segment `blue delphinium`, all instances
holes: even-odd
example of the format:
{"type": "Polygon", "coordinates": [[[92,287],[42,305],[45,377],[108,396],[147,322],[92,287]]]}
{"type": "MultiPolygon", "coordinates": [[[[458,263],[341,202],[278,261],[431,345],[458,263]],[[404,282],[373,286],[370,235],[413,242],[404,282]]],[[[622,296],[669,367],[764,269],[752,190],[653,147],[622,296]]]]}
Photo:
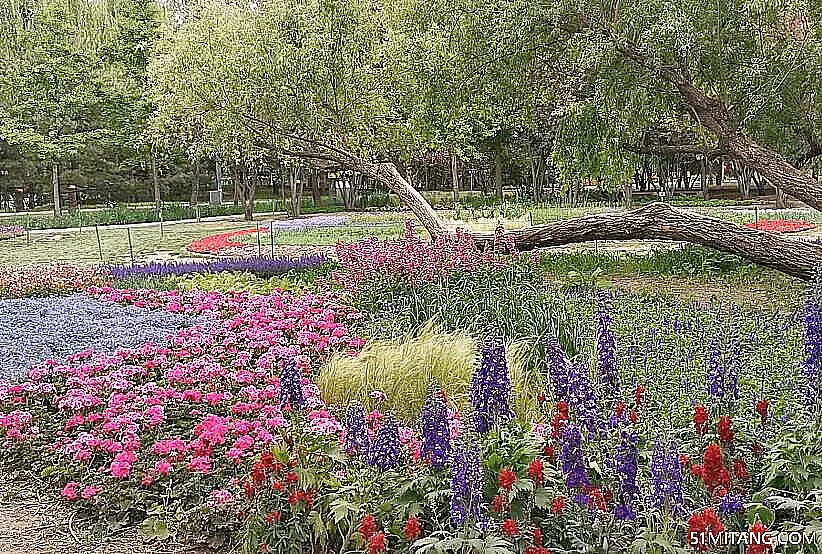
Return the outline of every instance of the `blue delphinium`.
{"type": "Polygon", "coordinates": [[[279,399],[282,404],[288,405],[293,409],[298,409],[303,407],[306,403],[302,387],[302,378],[296,359],[290,358],[283,361],[281,365],[280,380],[280,392],[279,399]]]}
{"type": "Polygon", "coordinates": [[[568,401],[569,376],[568,373],[568,361],[562,348],[558,341],[552,338],[545,343],[545,363],[553,390],[555,401],[568,401]]]}
{"type": "Polygon", "coordinates": [[[615,466],[619,479],[618,503],[614,512],[615,518],[619,520],[633,520],[637,518],[633,509],[633,505],[639,493],[639,489],[636,483],[638,464],[638,437],[632,430],[626,429],[621,432],[621,439],[616,451],[615,466]]]}
{"type": "Polygon", "coordinates": [[[815,410],[822,407],[822,277],[817,275],[806,299],[804,314],[805,331],[804,338],[805,362],[802,370],[803,378],[802,388],[806,409],[815,410]]]}
{"type": "Polygon", "coordinates": [[[733,334],[729,340],[725,371],[725,394],[737,401],[740,395],[738,378],[741,365],[741,342],[738,335],[733,334]]]}
{"type": "Polygon", "coordinates": [[[453,450],[452,470],[453,470],[451,489],[452,495],[450,518],[455,525],[462,525],[472,519],[478,522],[483,522],[485,518],[485,505],[483,495],[483,478],[480,454],[478,449],[470,437],[470,433],[465,428],[462,437],[453,450]]]}
{"type": "Polygon", "coordinates": [[[560,458],[566,478],[566,484],[569,489],[591,485],[587,473],[584,454],[582,449],[580,432],[578,427],[574,425],[567,425],[562,433],[561,440],[562,447],[561,449],[560,458]]]}
{"type": "Polygon", "coordinates": [[[657,437],[653,452],[650,466],[652,478],[653,492],[652,500],[655,506],[660,509],[666,506],[674,513],[679,513],[683,503],[682,487],[684,478],[679,458],[678,448],[674,441],[666,442],[657,437]]]}
{"type": "Polygon", "coordinates": [[[720,499],[719,508],[720,513],[727,515],[743,513],[745,510],[745,498],[739,494],[728,492],[720,499]]]}
{"type": "Polygon", "coordinates": [[[399,464],[401,453],[399,431],[397,422],[394,416],[388,412],[383,419],[382,423],[369,447],[367,455],[367,461],[369,465],[384,470],[392,469],[399,464]]]}
{"type": "Polygon", "coordinates": [[[597,295],[597,356],[598,382],[603,389],[605,395],[612,400],[619,397],[620,390],[620,380],[617,366],[615,341],[610,314],[609,300],[604,291],[599,291],[597,295]]]}
{"type": "Polygon", "coordinates": [[[496,425],[509,420],[514,417],[510,405],[510,394],[511,386],[504,346],[500,338],[492,337],[484,342],[479,362],[472,376],[470,395],[471,405],[475,414],[477,432],[486,433],[496,425]]]}
{"type": "Polygon", "coordinates": [[[573,363],[569,371],[569,405],[572,417],[587,430],[588,439],[599,436],[604,429],[604,417],[599,407],[596,390],[590,378],[587,367],[580,363],[573,363]]]}
{"type": "Polygon", "coordinates": [[[439,391],[432,386],[422,410],[421,418],[422,442],[420,453],[422,457],[429,456],[432,467],[440,469],[446,465],[450,450],[450,432],[448,420],[448,408],[439,391]]]}
{"type": "Polygon", "coordinates": [[[366,424],[364,406],[359,402],[355,401],[350,403],[347,409],[345,419],[345,435],[344,450],[348,452],[367,452],[370,444],[370,440],[366,424]]]}
{"type": "Polygon", "coordinates": [[[721,348],[718,339],[711,340],[707,368],[707,391],[710,396],[721,399],[724,395],[724,369],[721,357],[722,357],[721,348]]]}

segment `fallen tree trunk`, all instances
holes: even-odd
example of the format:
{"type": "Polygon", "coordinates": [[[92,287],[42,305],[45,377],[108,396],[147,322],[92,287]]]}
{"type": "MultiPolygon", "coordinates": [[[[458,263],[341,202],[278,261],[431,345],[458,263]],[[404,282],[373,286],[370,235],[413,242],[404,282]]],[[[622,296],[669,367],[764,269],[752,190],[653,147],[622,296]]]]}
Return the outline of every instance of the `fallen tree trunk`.
{"type": "MultiPolygon", "coordinates": [[[[670,240],[697,244],[740,256],[762,265],[802,279],[810,279],[822,265],[822,245],[806,241],[787,239],[777,235],[745,227],[726,221],[674,208],[664,203],[653,203],[639,209],[623,212],[598,214],[505,232],[514,240],[518,249],[523,250],[599,240],[670,240]]],[[[475,240],[480,247],[493,246],[494,233],[473,233],[475,240]]]]}

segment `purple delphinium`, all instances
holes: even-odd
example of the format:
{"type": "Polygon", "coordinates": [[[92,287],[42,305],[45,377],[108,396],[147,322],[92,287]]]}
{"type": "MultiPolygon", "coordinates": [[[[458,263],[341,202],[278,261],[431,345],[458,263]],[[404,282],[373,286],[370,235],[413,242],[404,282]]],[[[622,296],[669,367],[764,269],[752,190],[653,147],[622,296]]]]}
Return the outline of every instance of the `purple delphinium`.
{"type": "Polygon", "coordinates": [[[283,274],[293,270],[302,270],[313,269],[327,262],[327,257],[320,255],[307,255],[300,258],[276,258],[260,257],[233,259],[224,259],[201,261],[177,261],[155,262],[126,266],[113,266],[108,269],[114,279],[124,279],[129,277],[152,276],[159,276],[217,273],[227,271],[249,272],[259,276],[270,276],[283,274]]]}
{"type": "Polygon", "coordinates": [[[745,510],[745,498],[741,495],[732,492],[728,492],[720,499],[719,508],[720,513],[727,515],[743,513],[745,510]]]}
{"type": "Polygon", "coordinates": [[[568,373],[568,361],[560,344],[556,339],[552,338],[545,343],[545,362],[548,374],[550,378],[555,401],[568,401],[569,376],[568,373]]]}
{"type": "Polygon", "coordinates": [[[394,416],[388,412],[385,416],[380,427],[377,431],[367,453],[367,461],[369,465],[384,470],[392,469],[399,464],[401,452],[400,447],[400,441],[398,425],[394,416]]]}
{"type": "Polygon", "coordinates": [[[632,506],[639,494],[639,489],[636,483],[636,479],[638,467],[638,438],[636,433],[631,430],[627,429],[621,432],[621,440],[616,450],[615,465],[619,480],[618,504],[614,513],[616,520],[633,520],[637,517],[632,506]]]}
{"type": "Polygon", "coordinates": [[[676,514],[683,504],[682,486],[684,477],[679,459],[679,453],[675,441],[670,441],[667,445],[662,439],[657,438],[654,448],[650,465],[653,489],[654,494],[652,500],[656,507],[661,509],[666,505],[676,514]]]}
{"type": "Polygon", "coordinates": [[[360,402],[356,401],[350,403],[346,411],[345,420],[345,435],[344,450],[347,452],[367,452],[370,444],[370,441],[366,424],[364,407],[360,402]]]}
{"type": "Polygon", "coordinates": [[[741,341],[737,335],[733,335],[730,340],[728,346],[728,351],[726,360],[725,375],[725,393],[736,401],[740,395],[738,378],[741,365],[741,341]]]}
{"type": "Polygon", "coordinates": [[[598,404],[596,389],[591,381],[587,367],[580,363],[573,363],[569,371],[569,405],[571,414],[581,426],[585,427],[589,439],[600,435],[604,428],[604,418],[598,404]]]}
{"type": "Polygon", "coordinates": [[[430,456],[431,466],[440,469],[446,465],[450,450],[450,432],[448,418],[448,408],[439,391],[432,386],[422,410],[421,418],[422,442],[420,453],[423,457],[430,456]]]}
{"type": "Polygon", "coordinates": [[[460,440],[453,450],[452,471],[453,471],[451,487],[452,497],[450,512],[450,519],[456,525],[460,526],[472,519],[480,523],[484,521],[485,513],[485,504],[483,496],[483,478],[480,454],[468,431],[464,430],[460,440]]]}
{"type": "Polygon", "coordinates": [[[302,387],[302,377],[296,359],[290,358],[283,361],[281,365],[280,380],[280,393],[279,397],[281,404],[290,406],[293,409],[298,409],[303,407],[306,403],[302,387]]]}
{"type": "Polygon", "coordinates": [[[708,395],[721,399],[724,395],[724,375],[721,350],[718,338],[711,341],[707,366],[707,375],[706,375],[708,395]]]}
{"type": "Polygon", "coordinates": [[[562,446],[560,456],[564,472],[566,476],[566,485],[570,489],[591,485],[587,473],[584,454],[582,450],[580,432],[578,427],[574,425],[567,425],[562,433],[561,440],[562,446]]]}
{"type": "Polygon", "coordinates": [[[620,389],[620,380],[617,366],[615,341],[610,314],[609,299],[604,291],[598,291],[597,298],[597,356],[598,382],[606,396],[612,400],[619,397],[620,389]]]}
{"type": "Polygon", "coordinates": [[[477,433],[486,433],[496,425],[509,420],[514,416],[510,406],[510,380],[504,346],[500,338],[493,337],[486,340],[483,346],[479,362],[473,374],[471,383],[470,396],[471,405],[475,413],[477,433]]]}
{"type": "Polygon", "coordinates": [[[805,328],[804,341],[805,360],[802,372],[804,379],[803,388],[805,407],[812,411],[822,407],[822,277],[817,275],[810,290],[805,304],[804,317],[805,328]]]}

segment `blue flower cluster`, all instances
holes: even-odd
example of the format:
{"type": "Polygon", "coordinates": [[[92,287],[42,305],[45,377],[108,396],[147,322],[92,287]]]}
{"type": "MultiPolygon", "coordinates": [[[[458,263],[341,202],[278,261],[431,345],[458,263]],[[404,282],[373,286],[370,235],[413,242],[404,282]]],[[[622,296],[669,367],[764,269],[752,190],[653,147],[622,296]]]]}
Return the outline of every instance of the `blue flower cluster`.
{"type": "Polygon", "coordinates": [[[448,420],[448,408],[438,389],[432,386],[422,410],[421,418],[422,444],[420,452],[423,457],[429,456],[432,467],[440,469],[446,465],[450,451],[450,432],[448,420]]]}
{"type": "Polygon", "coordinates": [[[597,345],[598,367],[598,381],[607,397],[612,400],[619,397],[620,389],[620,380],[617,365],[615,340],[610,313],[610,302],[604,291],[598,291],[597,298],[597,345]]]}
{"type": "Polygon", "coordinates": [[[726,515],[739,514],[745,512],[745,500],[744,496],[732,492],[728,492],[720,499],[719,508],[720,513],[726,515]]]}
{"type": "Polygon", "coordinates": [[[385,415],[380,427],[377,431],[367,453],[367,461],[369,465],[384,470],[395,468],[399,464],[401,455],[399,431],[397,422],[394,416],[390,413],[385,415]]]}
{"type": "Polygon", "coordinates": [[[283,361],[281,366],[280,379],[280,400],[283,404],[287,404],[293,409],[298,409],[303,407],[306,403],[305,397],[302,387],[302,377],[296,360],[292,358],[283,361]]]}
{"type": "Polygon", "coordinates": [[[718,399],[728,398],[739,399],[739,390],[738,377],[741,361],[741,344],[738,336],[732,334],[728,339],[727,352],[723,357],[723,349],[720,340],[716,338],[711,341],[706,369],[707,392],[711,396],[718,399]]]}
{"type": "Polygon", "coordinates": [[[483,495],[483,475],[479,450],[470,438],[470,434],[464,428],[462,438],[454,448],[452,466],[453,470],[452,481],[452,499],[450,513],[450,518],[453,523],[460,526],[470,519],[482,523],[485,519],[485,512],[486,508],[483,495]]]}
{"type": "Polygon", "coordinates": [[[60,359],[68,355],[89,349],[101,352],[115,352],[121,349],[141,346],[146,343],[165,344],[168,337],[183,328],[198,324],[206,324],[207,320],[158,310],[151,310],[93,299],[81,293],[65,297],[58,297],[0,300],[0,370],[0,379],[16,379],[23,375],[27,369],[49,359],[60,359]]]}
{"type": "Polygon", "coordinates": [[[598,404],[597,392],[589,376],[588,368],[583,363],[573,363],[569,372],[569,405],[572,416],[581,425],[586,429],[589,439],[598,436],[603,432],[605,420],[598,404]]]}
{"type": "Polygon", "coordinates": [[[161,276],[215,273],[228,271],[249,272],[264,277],[283,274],[293,270],[304,270],[313,269],[327,262],[327,257],[320,255],[307,255],[300,258],[277,258],[261,257],[199,261],[177,261],[155,262],[124,266],[113,266],[108,269],[115,279],[144,276],[161,276]]]}
{"type": "Polygon", "coordinates": [[[591,485],[586,470],[586,464],[584,455],[581,444],[581,435],[578,427],[571,425],[567,425],[562,433],[561,440],[562,447],[560,457],[566,478],[566,485],[570,489],[591,485]]]}
{"type": "Polygon", "coordinates": [[[822,409],[822,284],[818,275],[805,303],[804,317],[805,329],[804,341],[805,361],[802,371],[804,379],[803,388],[805,407],[811,410],[822,409]]]}
{"type": "Polygon", "coordinates": [[[627,429],[621,432],[621,440],[616,450],[615,461],[615,466],[619,479],[618,503],[614,512],[615,518],[619,520],[634,520],[637,516],[633,509],[633,505],[639,494],[639,489],[636,483],[636,479],[638,467],[638,436],[634,431],[627,429]]]}
{"type": "Polygon", "coordinates": [[[655,443],[650,466],[652,477],[652,482],[654,494],[652,500],[658,509],[667,505],[672,512],[677,513],[681,510],[683,503],[682,487],[684,478],[681,465],[679,461],[679,453],[675,442],[671,441],[666,445],[662,439],[658,438],[655,443]]]}
{"type": "Polygon", "coordinates": [[[486,433],[496,425],[512,419],[514,415],[510,407],[510,394],[511,386],[504,346],[500,338],[492,337],[484,342],[479,363],[472,376],[470,395],[470,401],[476,417],[477,432],[486,433]]]}
{"type": "Polygon", "coordinates": [[[345,421],[345,435],[344,450],[348,452],[367,452],[370,445],[370,441],[366,425],[365,412],[363,405],[359,401],[354,401],[349,404],[346,412],[345,421]]]}

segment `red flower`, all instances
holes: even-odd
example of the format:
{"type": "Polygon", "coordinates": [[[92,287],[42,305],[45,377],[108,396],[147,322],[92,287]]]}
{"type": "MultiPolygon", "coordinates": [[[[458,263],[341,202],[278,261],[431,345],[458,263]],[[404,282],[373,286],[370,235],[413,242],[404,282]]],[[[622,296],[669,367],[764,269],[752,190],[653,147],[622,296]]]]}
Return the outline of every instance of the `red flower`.
{"type": "Polygon", "coordinates": [[[704,435],[707,431],[708,412],[702,404],[697,404],[694,409],[693,420],[695,426],[696,432],[700,435],[704,435]]]}
{"type": "Polygon", "coordinates": [[[684,455],[680,455],[679,460],[680,465],[684,467],[685,466],[687,466],[690,461],[690,457],[688,455],[682,454],[684,455]]]}
{"type": "Polygon", "coordinates": [[[743,458],[738,457],[733,461],[733,466],[734,472],[737,478],[744,481],[749,479],[750,477],[746,464],[743,458]]]}
{"type": "Polygon", "coordinates": [[[615,407],[615,414],[618,418],[622,416],[624,414],[625,406],[624,402],[619,402],[615,407]]]}
{"type": "Polygon", "coordinates": [[[367,541],[376,533],[377,529],[375,519],[373,515],[366,515],[361,521],[358,530],[362,537],[367,541]]]}
{"type": "Polygon", "coordinates": [[[560,514],[564,511],[565,501],[564,497],[558,496],[553,499],[551,506],[551,511],[556,514],[560,514]]]}
{"type": "Polygon", "coordinates": [[[296,473],[292,472],[289,472],[286,476],[286,480],[288,484],[295,484],[299,481],[299,477],[296,473]]]}
{"type": "Polygon", "coordinates": [[[758,520],[749,528],[748,546],[746,550],[746,554],[765,554],[772,551],[772,539],[768,534],[768,529],[758,520]]]}
{"type": "Polygon", "coordinates": [[[638,415],[636,411],[636,410],[631,409],[629,413],[629,417],[632,423],[636,423],[638,420],[638,415]]]}
{"type": "Polygon", "coordinates": [[[514,520],[510,519],[506,519],[503,523],[501,530],[504,535],[511,537],[515,537],[519,535],[520,531],[517,524],[514,520]]]}
{"type": "Polygon", "coordinates": [[[539,458],[535,458],[529,465],[527,470],[529,476],[536,484],[538,486],[543,482],[544,478],[544,467],[543,463],[539,458]]]}
{"type": "Polygon", "coordinates": [[[385,551],[387,546],[386,538],[384,532],[380,531],[372,535],[368,540],[368,546],[369,554],[374,554],[385,551]]]}
{"type": "Polygon", "coordinates": [[[542,546],[543,544],[543,538],[542,533],[540,528],[535,528],[532,532],[533,539],[536,545],[538,546],[542,546]]]}
{"type": "Polygon", "coordinates": [[[507,490],[511,490],[513,486],[517,479],[516,474],[509,468],[504,468],[499,472],[498,479],[498,486],[507,490]]]}
{"type": "Polygon", "coordinates": [[[724,531],[724,527],[713,509],[707,508],[700,512],[696,512],[689,517],[688,524],[688,528],[686,538],[687,543],[692,545],[698,550],[705,553],[713,543],[707,535],[710,533],[715,535],[724,531]]]}
{"type": "Polygon", "coordinates": [[[698,464],[695,464],[691,466],[690,470],[691,474],[701,479],[704,473],[704,469],[702,465],[698,464]]]}
{"type": "Polygon", "coordinates": [[[775,220],[761,220],[754,223],[748,223],[744,226],[754,229],[777,234],[784,233],[797,232],[811,229],[815,226],[805,221],[797,220],[790,220],[779,219],[775,220]]]}
{"type": "Polygon", "coordinates": [[[640,406],[643,402],[646,391],[646,390],[642,385],[638,385],[635,391],[635,401],[637,406],[640,406]]]}
{"type": "Polygon", "coordinates": [[[270,525],[281,520],[281,512],[280,512],[276,510],[271,512],[266,516],[266,522],[270,525]]]}
{"type": "Polygon", "coordinates": [[[733,441],[735,434],[732,428],[732,419],[728,416],[722,416],[719,421],[718,426],[718,432],[720,439],[723,443],[730,443],[733,441]]]}
{"type": "Polygon", "coordinates": [[[559,401],[556,405],[556,409],[559,414],[564,418],[562,419],[568,420],[569,416],[569,404],[565,401],[559,401]]]}
{"type": "Polygon", "coordinates": [[[410,516],[406,522],[404,526],[403,532],[404,536],[408,541],[412,541],[416,540],[419,536],[421,531],[421,526],[418,519],[414,516],[410,516]]]}
{"type": "Polygon", "coordinates": [[[288,499],[288,503],[293,506],[297,504],[300,500],[300,496],[298,492],[299,491],[292,491],[289,495],[288,499]]]}
{"type": "Polygon", "coordinates": [[[545,402],[546,398],[546,397],[545,393],[541,392],[540,392],[537,397],[539,403],[542,404],[545,402]]]}
{"type": "Polygon", "coordinates": [[[243,484],[242,488],[244,493],[247,498],[251,498],[255,496],[256,488],[254,482],[250,480],[246,480],[243,484]]]}
{"type": "Polygon", "coordinates": [[[555,458],[555,454],[554,447],[550,445],[546,445],[543,451],[544,456],[548,458],[551,462],[553,462],[555,458]]]}
{"type": "Polygon", "coordinates": [[[761,399],[756,402],[756,410],[759,415],[761,419],[761,423],[764,427],[767,421],[769,402],[767,399],[761,399]]]}
{"type": "Polygon", "coordinates": [[[702,480],[709,492],[714,493],[722,486],[726,489],[730,488],[730,475],[727,469],[724,465],[722,453],[720,446],[715,443],[711,443],[706,449],[703,459],[703,471],[702,480]]]}
{"type": "Polygon", "coordinates": [[[506,509],[507,502],[505,497],[501,494],[497,494],[492,501],[492,508],[495,513],[500,513],[506,509]]]}
{"type": "Polygon", "coordinates": [[[525,554],[552,554],[547,548],[540,546],[526,546],[523,552],[525,554]]]}

